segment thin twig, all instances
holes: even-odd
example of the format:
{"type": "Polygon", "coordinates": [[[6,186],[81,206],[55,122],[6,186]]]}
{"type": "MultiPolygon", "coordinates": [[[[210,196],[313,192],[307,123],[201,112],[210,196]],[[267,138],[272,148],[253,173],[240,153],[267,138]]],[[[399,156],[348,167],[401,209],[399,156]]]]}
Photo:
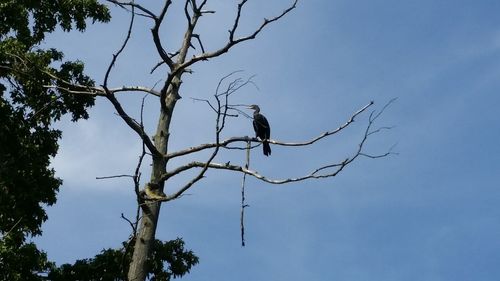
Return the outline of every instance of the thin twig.
{"type": "Polygon", "coordinates": [[[110,73],[115,64],[118,57],[123,51],[127,45],[129,40],[131,36],[132,29],[134,24],[135,15],[133,11],[134,11],[135,6],[132,6],[132,12],[130,21],[129,25],[125,39],[122,44],[118,51],[114,54],[105,74],[104,79],[103,86],[106,90],[108,83],[108,81],[110,73]]]}
{"type": "Polygon", "coordinates": [[[11,233],[12,233],[17,226],[22,221],[22,217],[20,218],[19,218],[13,226],[1,237],[2,239],[9,236],[10,234],[11,233]]]}
{"type": "MultiPolygon", "coordinates": [[[[244,216],[245,208],[249,206],[245,203],[245,193],[246,173],[243,174],[241,189],[241,203],[240,220],[241,240],[241,244],[243,248],[245,245],[245,239],[244,235],[245,231],[244,220],[244,216]]],[[[248,169],[250,164],[250,151],[251,143],[247,141],[246,159],[245,168],[248,169]]]]}
{"type": "Polygon", "coordinates": [[[139,4],[137,4],[133,1],[129,2],[122,2],[115,0],[105,0],[107,1],[114,4],[118,5],[118,6],[123,8],[127,6],[128,6],[132,7],[132,11],[130,12],[134,13],[134,11],[133,9],[136,8],[140,10],[146,14],[148,18],[155,19],[157,18],[156,15],[149,10],[139,4]]]}
{"type": "Polygon", "coordinates": [[[120,175],[108,176],[96,177],[97,180],[108,179],[118,178],[125,177],[134,178],[134,175],[131,175],[124,174],[120,175]]]}
{"type": "Polygon", "coordinates": [[[123,213],[121,213],[121,218],[128,222],[132,229],[133,233],[136,233],[136,225],[131,221],[127,218],[125,217],[123,213]]]}

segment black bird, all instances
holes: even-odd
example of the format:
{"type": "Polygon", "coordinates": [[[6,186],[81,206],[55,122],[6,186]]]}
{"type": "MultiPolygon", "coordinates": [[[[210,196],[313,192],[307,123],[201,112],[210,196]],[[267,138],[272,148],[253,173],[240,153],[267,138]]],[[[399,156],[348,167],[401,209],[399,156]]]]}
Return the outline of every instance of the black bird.
{"type": "Polygon", "coordinates": [[[253,126],[257,137],[261,139],[263,144],[263,151],[264,155],[268,156],[271,155],[271,149],[268,141],[270,138],[270,127],[268,122],[266,118],[261,114],[260,113],[260,109],[258,105],[251,105],[247,108],[255,110],[254,111],[253,116],[253,126]]]}

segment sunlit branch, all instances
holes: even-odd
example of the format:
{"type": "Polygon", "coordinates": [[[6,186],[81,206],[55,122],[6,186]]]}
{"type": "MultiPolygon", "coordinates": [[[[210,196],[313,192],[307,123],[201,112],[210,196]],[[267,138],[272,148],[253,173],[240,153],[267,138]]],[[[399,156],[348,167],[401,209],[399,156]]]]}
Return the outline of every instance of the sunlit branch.
{"type": "Polygon", "coordinates": [[[22,217],[20,218],[19,218],[13,226],[6,232],[2,235],[1,234],[0,239],[3,239],[9,236],[16,228],[20,223],[22,221],[23,217],[22,217]]]}

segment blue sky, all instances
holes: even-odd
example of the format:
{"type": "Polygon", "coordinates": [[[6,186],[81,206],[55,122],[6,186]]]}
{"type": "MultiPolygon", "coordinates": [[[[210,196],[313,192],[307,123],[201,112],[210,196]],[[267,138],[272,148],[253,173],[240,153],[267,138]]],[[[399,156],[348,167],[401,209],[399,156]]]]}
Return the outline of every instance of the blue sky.
{"type": "MultiPolygon", "coordinates": [[[[500,193],[498,181],[500,169],[500,123],[496,109],[500,101],[500,1],[412,1],[380,0],[338,1],[302,0],[291,14],[266,30],[255,40],[236,47],[226,56],[194,66],[194,74],[185,77],[182,92],[183,98],[176,106],[171,138],[171,150],[213,140],[213,116],[204,104],[193,102],[189,97],[210,98],[220,78],[234,70],[243,69],[242,77],[253,75],[258,88],[246,87],[234,97],[234,103],[258,103],[271,123],[273,138],[284,141],[296,141],[308,139],[345,122],[351,114],[373,99],[378,110],[393,97],[399,98],[381,117],[379,125],[396,127],[370,139],[367,148],[372,153],[384,152],[395,143],[399,155],[377,160],[362,158],[335,178],[274,187],[253,179],[247,181],[246,247],[241,248],[239,232],[240,174],[213,171],[182,199],[163,205],[157,235],[161,239],[183,238],[200,258],[200,263],[184,280],[496,280],[500,277],[500,193]]],[[[58,263],[72,262],[76,259],[91,257],[103,248],[118,247],[130,234],[128,223],[120,219],[121,212],[132,218],[136,208],[131,180],[95,180],[96,176],[132,173],[140,150],[140,141],[123,123],[106,100],[100,100],[92,110],[90,120],[75,123],[64,121],[57,125],[64,130],[60,152],[52,164],[64,182],[57,205],[48,208],[49,219],[44,226],[44,235],[35,241],[58,263]]],[[[353,153],[362,135],[367,114],[343,133],[308,148],[293,149],[273,146],[273,155],[267,159],[257,150],[252,153],[252,166],[264,174],[278,178],[304,174],[318,165],[340,160],[353,153]]],[[[87,33],[54,34],[45,41],[48,46],[62,46],[68,59],[82,58],[93,77],[100,83],[112,53],[118,48],[125,31],[127,16],[119,10],[113,10],[114,23],[90,27],[87,33]]],[[[152,86],[165,75],[164,68],[149,76],[149,70],[159,59],[152,44],[147,20],[138,19],[130,45],[111,76],[112,86],[137,85],[152,86]]],[[[200,32],[207,48],[214,49],[225,41],[235,8],[232,1],[213,1],[207,5],[219,12],[201,19],[200,32]]],[[[263,18],[278,14],[290,1],[249,1],[241,32],[252,30],[263,18]]],[[[169,46],[177,46],[184,23],[182,13],[170,13],[162,37],[169,46]]],[[[241,118],[231,121],[224,136],[253,135],[250,120],[241,118]]],[[[145,119],[148,131],[153,134],[158,113],[158,102],[152,97],[147,99],[145,119]]],[[[138,116],[141,94],[119,96],[131,114],[138,116]]],[[[219,159],[241,164],[244,153],[231,151],[219,159]]],[[[183,177],[168,183],[167,190],[172,191],[188,179],[183,177]]],[[[143,179],[148,180],[148,167],[143,170],[143,179]]]]}

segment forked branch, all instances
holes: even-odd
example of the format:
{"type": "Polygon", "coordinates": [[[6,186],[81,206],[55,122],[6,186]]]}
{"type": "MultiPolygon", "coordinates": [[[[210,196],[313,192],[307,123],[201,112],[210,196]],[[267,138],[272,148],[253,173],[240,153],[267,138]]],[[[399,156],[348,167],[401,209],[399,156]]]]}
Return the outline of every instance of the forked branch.
{"type": "Polygon", "coordinates": [[[177,71],[182,71],[198,61],[207,60],[212,58],[217,57],[229,51],[233,47],[238,44],[250,40],[255,39],[258,34],[268,25],[273,22],[277,21],[287,14],[295,8],[298,1],[299,0],[295,0],[291,6],[284,10],[281,14],[270,19],[264,19],[263,23],[253,32],[248,35],[235,39],[235,34],[237,30],[240,23],[242,8],[243,10],[244,4],[249,0],[242,0],[238,5],[237,14],[232,27],[229,31],[229,35],[228,42],[222,47],[212,52],[203,52],[202,54],[195,56],[183,63],[178,67],[177,71]]]}
{"type": "MultiPolygon", "coordinates": [[[[105,95],[112,104],[120,117],[124,120],[127,125],[139,135],[143,142],[151,153],[156,156],[161,156],[161,153],[157,149],[152,141],[146,133],[143,126],[127,114],[123,107],[116,97],[115,97],[114,93],[109,90],[107,85],[110,74],[119,56],[123,51],[127,45],[129,41],[131,34],[134,22],[135,15],[134,10],[136,7],[136,5],[131,5],[132,10],[131,17],[126,37],[117,52],[113,54],[112,59],[107,69],[102,87],[104,88],[105,95]]],[[[130,3],[134,4],[133,2],[130,3]]]]}

